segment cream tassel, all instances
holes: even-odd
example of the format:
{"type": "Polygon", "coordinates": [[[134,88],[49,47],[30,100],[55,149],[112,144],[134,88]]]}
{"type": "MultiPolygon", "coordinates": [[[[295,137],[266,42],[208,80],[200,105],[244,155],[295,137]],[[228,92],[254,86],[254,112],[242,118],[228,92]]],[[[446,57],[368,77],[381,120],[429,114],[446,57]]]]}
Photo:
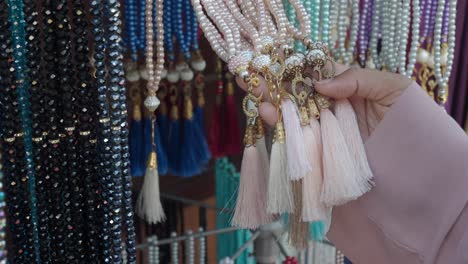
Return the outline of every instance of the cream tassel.
{"type": "MultiPolygon", "coordinates": [[[[138,198],[137,205],[137,214],[151,224],[155,224],[163,221],[166,219],[160,199],[159,180],[157,165],[157,153],[153,150],[150,154],[148,161],[142,189],[138,198]]],[[[154,130],[154,124],[153,127],[154,130]]]]}
{"type": "Polygon", "coordinates": [[[314,164],[314,170],[303,179],[303,199],[302,218],[304,222],[322,221],[326,220],[329,209],[321,202],[320,197],[323,184],[322,161],[322,154],[323,150],[322,145],[320,129],[320,125],[317,119],[319,115],[317,108],[313,100],[309,100],[309,105],[314,104],[308,108],[314,107],[316,109],[315,113],[311,113],[311,117],[309,125],[304,127],[305,145],[308,146],[309,152],[308,156],[312,164],[314,164]]]}
{"type": "Polygon", "coordinates": [[[255,144],[259,152],[260,158],[262,162],[264,175],[267,178],[269,174],[269,169],[270,165],[268,153],[266,146],[264,128],[262,119],[258,116],[256,119],[256,144],[255,144]]]}
{"type": "Polygon", "coordinates": [[[347,99],[344,99],[336,101],[334,111],[335,109],[335,115],[337,119],[346,141],[349,150],[358,170],[361,180],[371,182],[373,177],[373,174],[368,163],[367,156],[362,138],[361,137],[356,115],[353,108],[350,103],[347,99]]]}
{"type": "Polygon", "coordinates": [[[292,213],[293,209],[293,196],[291,188],[291,183],[288,178],[287,171],[287,161],[284,130],[283,124],[281,120],[279,120],[276,125],[273,146],[272,144],[270,167],[270,171],[268,183],[268,196],[267,211],[272,214],[292,213]]]}
{"type": "Polygon", "coordinates": [[[288,163],[288,175],[290,180],[298,180],[303,178],[304,176],[312,171],[312,167],[307,156],[307,151],[303,142],[303,138],[304,138],[299,118],[298,110],[294,103],[289,99],[287,98],[282,101],[282,111],[286,136],[286,147],[288,163]]]}
{"type": "Polygon", "coordinates": [[[259,151],[255,145],[255,126],[252,124],[248,124],[244,140],[245,142],[245,147],[242,160],[240,181],[235,210],[231,223],[234,226],[249,229],[255,229],[261,225],[271,222],[272,218],[266,211],[266,175],[264,175],[263,163],[261,160],[259,151]]]}
{"type": "Polygon", "coordinates": [[[360,180],[359,173],[349,152],[346,142],[336,118],[328,108],[330,105],[329,99],[319,94],[315,94],[315,99],[317,104],[321,110],[320,115],[321,132],[323,147],[323,165],[324,181],[321,195],[321,199],[324,204],[328,206],[342,205],[361,196],[371,189],[371,184],[360,180]]]}

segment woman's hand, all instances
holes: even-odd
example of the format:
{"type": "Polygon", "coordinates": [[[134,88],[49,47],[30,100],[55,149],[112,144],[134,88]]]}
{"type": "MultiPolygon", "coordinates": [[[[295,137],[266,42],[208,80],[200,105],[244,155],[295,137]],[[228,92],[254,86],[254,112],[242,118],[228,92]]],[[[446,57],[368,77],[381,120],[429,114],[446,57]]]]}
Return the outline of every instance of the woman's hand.
{"type": "MultiPolygon", "coordinates": [[[[336,64],[337,75],[332,79],[323,80],[315,84],[315,89],[320,93],[335,99],[341,99],[348,98],[352,104],[356,112],[362,136],[368,137],[383,118],[384,114],[409,85],[411,84],[412,80],[402,75],[374,70],[355,68],[348,68],[347,66],[336,64]]],[[[277,121],[276,110],[273,104],[269,102],[268,90],[266,86],[266,82],[261,78],[260,85],[254,90],[254,94],[258,96],[263,92],[263,101],[259,107],[259,111],[262,118],[270,125],[274,125],[277,121]]],[[[241,79],[237,79],[239,86],[246,91],[246,85],[241,79]]]]}

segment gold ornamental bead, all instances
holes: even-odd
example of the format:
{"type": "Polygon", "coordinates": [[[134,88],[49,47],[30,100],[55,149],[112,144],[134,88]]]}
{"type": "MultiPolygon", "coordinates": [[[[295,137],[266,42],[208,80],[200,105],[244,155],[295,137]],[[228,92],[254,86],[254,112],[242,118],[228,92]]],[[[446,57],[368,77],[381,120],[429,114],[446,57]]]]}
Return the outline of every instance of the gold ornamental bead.
{"type": "Polygon", "coordinates": [[[150,154],[149,158],[148,156],[147,166],[148,168],[153,169],[157,168],[157,155],[155,151],[152,151],[150,154]]]}
{"type": "Polygon", "coordinates": [[[246,129],[244,137],[244,143],[245,147],[253,146],[255,143],[256,142],[255,137],[256,136],[255,129],[255,125],[251,124],[249,124],[246,129]]]}

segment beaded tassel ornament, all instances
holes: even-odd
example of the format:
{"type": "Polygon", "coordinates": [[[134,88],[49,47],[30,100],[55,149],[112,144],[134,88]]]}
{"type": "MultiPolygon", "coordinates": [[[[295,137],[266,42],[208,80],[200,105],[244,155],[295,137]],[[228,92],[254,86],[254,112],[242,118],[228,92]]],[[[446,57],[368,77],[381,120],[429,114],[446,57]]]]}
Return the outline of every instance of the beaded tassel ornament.
{"type": "MultiPolygon", "coordinates": [[[[148,80],[147,84],[148,94],[144,102],[145,107],[152,113],[158,108],[160,101],[156,96],[159,86],[164,65],[164,52],[163,48],[164,40],[163,17],[163,0],[156,0],[156,15],[155,17],[157,25],[156,53],[157,63],[153,65],[153,37],[153,19],[152,12],[153,0],[148,0],[146,4],[146,68],[148,71],[148,80]]],[[[157,158],[154,139],[155,133],[155,115],[152,116],[152,130],[153,148],[148,160],[143,186],[138,199],[138,206],[137,211],[140,216],[150,223],[157,223],[163,221],[165,217],[159,195],[159,177],[157,167],[157,158]]]]}
{"type": "MultiPolygon", "coordinates": [[[[372,175],[368,168],[367,159],[360,138],[345,138],[343,129],[350,130],[355,129],[353,136],[359,135],[353,110],[344,102],[339,102],[338,112],[341,119],[351,118],[340,124],[329,108],[332,102],[323,96],[313,92],[313,82],[332,77],[335,71],[328,68],[334,65],[328,51],[324,45],[310,40],[311,32],[313,40],[323,39],[328,41],[329,37],[320,35],[320,26],[314,24],[316,18],[310,19],[305,6],[299,1],[292,0],[287,3],[291,10],[287,12],[297,18],[297,24],[288,20],[282,1],[255,1],[254,6],[245,1],[238,4],[230,1],[212,0],[193,0],[194,6],[202,28],[208,40],[219,57],[228,62],[230,71],[246,81],[250,90],[244,101],[244,107],[249,104],[258,105],[261,98],[253,95],[252,84],[256,82],[260,76],[264,78],[272,100],[277,109],[279,118],[277,123],[270,161],[267,197],[267,211],[274,214],[283,213],[294,213],[291,219],[291,242],[298,246],[304,246],[308,227],[307,222],[317,222],[318,229],[316,237],[321,239],[325,233],[330,221],[330,207],[355,199],[369,190],[371,186],[368,182],[372,175]],[[292,51],[291,40],[301,41],[307,49],[305,56],[292,51]],[[307,88],[303,91],[293,90],[293,94],[287,93],[283,86],[282,81],[292,82],[293,87],[302,86],[307,88]],[[363,166],[358,168],[353,163],[354,152],[348,150],[341,152],[342,147],[356,149],[363,166]],[[306,65],[314,71],[309,77],[313,81],[306,81],[302,74],[306,65]],[[296,190],[296,195],[292,195],[291,186],[296,190]],[[361,176],[361,167],[366,174],[361,176]]],[[[233,224],[240,226],[252,228],[261,223],[259,215],[251,214],[249,218],[242,212],[260,212],[260,203],[250,204],[245,200],[255,198],[247,195],[246,186],[242,181],[242,176],[247,174],[260,179],[259,170],[268,171],[261,168],[262,161],[261,154],[251,146],[259,146],[251,139],[253,122],[252,118],[258,118],[255,110],[249,120],[246,132],[246,144],[241,173],[241,181],[233,224]]],[[[351,45],[348,50],[341,50],[345,59],[350,58],[354,49],[351,45]]],[[[320,7],[315,6],[317,17],[321,11],[320,7]]],[[[325,32],[329,31],[329,23],[323,26],[325,32]]],[[[355,13],[353,27],[357,25],[355,13]]],[[[324,8],[330,8],[326,2],[324,8]]],[[[328,10],[322,12],[328,15],[328,10]]],[[[251,113],[245,111],[248,117],[251,113]]]]}

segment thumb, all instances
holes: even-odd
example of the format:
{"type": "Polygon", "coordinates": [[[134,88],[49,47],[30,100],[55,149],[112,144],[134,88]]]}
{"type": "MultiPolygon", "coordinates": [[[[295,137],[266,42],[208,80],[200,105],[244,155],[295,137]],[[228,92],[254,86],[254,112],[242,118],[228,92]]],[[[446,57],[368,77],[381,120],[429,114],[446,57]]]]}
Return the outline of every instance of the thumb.
{"type": "Polygon", "coordinates": [[[320,81],[315,84],[315,89],[320,93],[336,99],[344,99],[356,95],[360,97],[376,101],[396,93],[400,94],[403,90],[411,84],[412,80],[402,75],[393,73],[367,69],[354,68],[350,68],[332,79],[328,79],[320,81]]]}

